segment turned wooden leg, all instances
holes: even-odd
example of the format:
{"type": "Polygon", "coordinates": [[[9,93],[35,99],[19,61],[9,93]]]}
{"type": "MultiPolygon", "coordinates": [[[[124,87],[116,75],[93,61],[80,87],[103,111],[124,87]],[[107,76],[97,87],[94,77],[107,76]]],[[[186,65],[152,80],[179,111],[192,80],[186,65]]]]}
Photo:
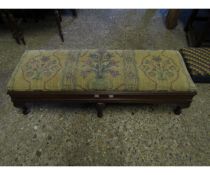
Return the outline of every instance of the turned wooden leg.
{"type": "Polygon", "coordinates": [[[179,106],[177,106],[174,110],[174,112],[176,115],[180,115],[182,111],[182,108],[179,106]]]}
{"type": "Polygon", "coordinates": [[[105,108],[105,104],[103,103],[97,103],[96,105],[97,115],[98,117],[102,117],[103,115],[103,109],[105,108]]]}
{"type": "Polygon", "coordinates": [[[189,107],[191,102],[186,102],[188,103],[181,104],[177,104],[177,105],[174,110],[174,112],[176,115],[180,115],[182,111],[183,108],[188,108],[189,107]]]}
{"type": "Polygon", "coordinates": [[[24,115],[28,115],[26,114],[30,113],[30,108],[28,106],[24,105],[23,107],[22,105],[22,112],[24,115]]]}
{"type": "Polygon", "coordinates": [[[13,101],[14,106],[21,109],[23,114],[26,115],[30,112],[30,108],[29,107],[25,102],[13,101]]]}

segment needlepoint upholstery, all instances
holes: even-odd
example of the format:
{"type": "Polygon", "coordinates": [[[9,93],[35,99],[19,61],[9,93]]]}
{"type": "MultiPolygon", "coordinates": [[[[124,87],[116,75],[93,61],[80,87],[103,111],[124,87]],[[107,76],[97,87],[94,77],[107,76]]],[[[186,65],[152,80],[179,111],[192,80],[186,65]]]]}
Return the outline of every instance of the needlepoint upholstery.
{"type": "Polygon", "coordinates": [[[210,48],[184,48],[180,50],[190,74],[195,82],[210,82],[210,48]]]}
{"type": "Polygon", "coordinates": [[[26,51],[21,58],[19,63],[13,73],[8,85],[8,91],[73,91],[117,91],[122,92],[127,91],[131,92],[132,91],[139,92],[149,91],[162,92],[162,91],[175,92],[179,91],[190,92],[197,91],[186,68],[182,58],[178,51],[168,50],[158,50],[154,51],[150,50],[33,50],[29,51],[26,51]]]}

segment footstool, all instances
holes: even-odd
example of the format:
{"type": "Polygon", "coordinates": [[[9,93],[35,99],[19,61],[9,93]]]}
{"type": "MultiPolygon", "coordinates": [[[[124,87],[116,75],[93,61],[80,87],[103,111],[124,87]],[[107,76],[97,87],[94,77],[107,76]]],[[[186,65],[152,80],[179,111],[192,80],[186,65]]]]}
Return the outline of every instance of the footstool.
{"type": "Polygon", "coordinates": [[[67,102],[92,103],[96,104],[97,113],[100,118],[103,114],[103,110],[106,103],[132,103],[155,104],[172,104],[175,108],[175,113],[180,114],[182,108],[189,107],[193,97],[196,93],[196,88],[186,68],[181,55],[178,51],[168,50],[158,50],[154,51],[150,50],[31,50],[24,53],[19,63],[15,69],[8,84],[8,92],[14,105],[23,109],[23,113],[28,113],[28,104],[36,102],[53,102],[58,101],[67,102]]]}

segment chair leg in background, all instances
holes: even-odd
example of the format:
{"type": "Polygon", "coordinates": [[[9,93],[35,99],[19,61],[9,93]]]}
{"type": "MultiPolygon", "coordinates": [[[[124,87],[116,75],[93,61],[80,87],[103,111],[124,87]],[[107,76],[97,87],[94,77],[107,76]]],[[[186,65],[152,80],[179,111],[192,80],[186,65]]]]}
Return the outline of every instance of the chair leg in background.
{"type": "Polygon", "coordinates": [[[60,37],[62,41],[63,43],[64,41],[64,39],[61,27],[61,18],[60,14],[58,10],[56,10],[54,11],[57,25],[60,37]]]}

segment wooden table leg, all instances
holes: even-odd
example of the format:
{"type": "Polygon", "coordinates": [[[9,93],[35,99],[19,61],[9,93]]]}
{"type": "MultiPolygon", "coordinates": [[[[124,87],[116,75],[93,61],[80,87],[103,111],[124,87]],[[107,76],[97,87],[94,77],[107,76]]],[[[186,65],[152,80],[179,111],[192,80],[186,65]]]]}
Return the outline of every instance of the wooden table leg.
{"type": "Polygon", "coordinates": [[[166,19],[166,25],[167,29],[174,29],[177,25],[178,20],[180,12],[180,10],[178,9],[170,9],[168,12],[166,19]]]}

